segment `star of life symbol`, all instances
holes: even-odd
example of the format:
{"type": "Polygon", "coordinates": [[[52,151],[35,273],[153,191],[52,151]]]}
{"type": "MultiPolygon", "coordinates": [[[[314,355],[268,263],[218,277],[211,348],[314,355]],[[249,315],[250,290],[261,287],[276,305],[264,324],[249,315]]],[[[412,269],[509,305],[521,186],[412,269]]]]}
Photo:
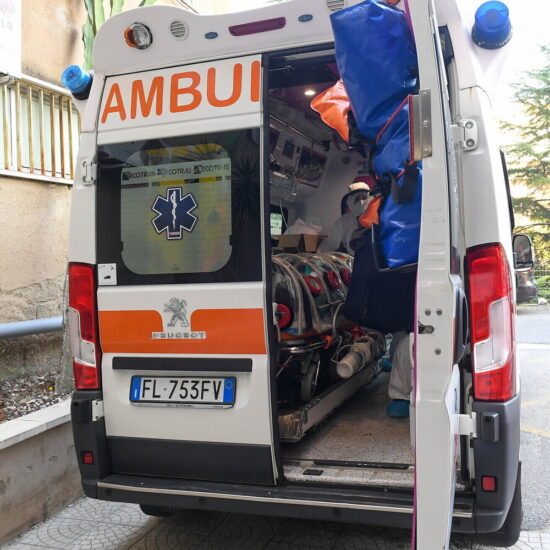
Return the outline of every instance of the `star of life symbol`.
{"type": "Polygon", "coordinates": [[[172,316],[167,326],[170,327],[175,327],[177,322],[181,321],[183,327],[188,327],[189,323],[186,316],[186,310],[187,302],[176,298],[172,298],[164,307],[164,312],[172,313],[172,316]]]}
{"type": "Polygon", "coordinates": [[[166,198],[158,195],[151,209],[158,214],[152,221],[156,231],[159,234],[166,230],[166,235],[168,240],[181,239],[183,235],[182,230],[192,232],[198,219],[196,216],[190,213],[198,206],[191,192],[182,197],[182,189],[178,187],[176,188],[168,188],[166,198]]]}

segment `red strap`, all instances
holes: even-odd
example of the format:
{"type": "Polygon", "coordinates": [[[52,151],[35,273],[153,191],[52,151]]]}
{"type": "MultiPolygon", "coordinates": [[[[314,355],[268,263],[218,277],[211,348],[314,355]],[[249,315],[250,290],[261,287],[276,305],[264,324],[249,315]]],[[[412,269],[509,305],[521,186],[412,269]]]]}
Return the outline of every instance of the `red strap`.
{"type": "Polygon", "coordinates": [[[312,295],[317,296],[321,294],[322,289],[322,285],[319,279],[312,275],[306,275],[303,277],[306,284],[312,295]]]}
{"type": "Polygon", "coordinates": [[[283,329],[288,327],[292,322],[292,312],[290,308],[284,304],[277,304],[276,310],[278,318],[277,325],[278,323],[279,328],[283,329]]]}

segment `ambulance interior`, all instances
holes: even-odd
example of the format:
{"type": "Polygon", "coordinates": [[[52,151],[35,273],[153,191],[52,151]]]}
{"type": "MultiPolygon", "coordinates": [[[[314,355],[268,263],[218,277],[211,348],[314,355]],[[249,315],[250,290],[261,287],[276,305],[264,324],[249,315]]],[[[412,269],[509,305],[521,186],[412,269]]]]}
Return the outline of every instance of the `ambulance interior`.
{"type": "MultiPolygon", "coordinates": [[[[413,487],[412,453],[409,420],[392,418],[387,415],[389,372],[380,372],[379,359],[386,349],[385,335],[378,335],[376,355],[369,364],[346,381],[334,373],[334,364],[350,349],[351,343],[345,340],[327,350],[314,347],[316,331],[310,328],[306,335],[290,334],[279,327],[277,336],[280,347],[291,351],[280,355],[277,373],[279,421],[285,477],[293,481],[400,487],[413,487]],[[319,413],[320,422],[305,434],[292,432],[299,419],[311,425],[323,399],[328,402],[326,410],[319,413]],[[356,378],[361,378],[348,393],[337,394],[332,400],[326,395],[334,388],[356,378]],[[296,408],[302,408],[302,416],[295,412],[296,408]],[[312,390],[311,385],[316,383],[318,387],[312,390]],[[294,376],[286,374],[294,369],[294,376]]],[[[279,245],[278,235],[287,232],[318,231],[319,236],[326,236],[341,213],[341,200],[356,177],[368,170],[366,158],[360,151],[351,150],[337,132],[324,123],[310,105],[313,98],[336,83],[339,78],[333,50],[271,58],[269,78],[269,110],[270,192],[273,263],[273,302],[279,304],[285,301],[287,291],[279,287],[281,279],[292,276],[277,264],[279,258],[286,258],[306,279],[311,272],[292,253],[289,258],[286,253],[292,246],[291,237],[287,237],[288,249],[279,245]]],[[[345,257],[330,257],[340,276],[336,284],[345,293],[347,289],[345,257]]],[[[335,333],[335,326],[346,322],[336,308],[324,332],[325,337],[335,333]]],[[[289,303],[277,312],[279,323],[298,313],[287,311],[289,303]]],[[[331,307],[317,303],[321,316],[331,307]]],[[[331,282],[326,273],[321,276],[329,287],[331,282]]],[[[348,259],[348,272],[352,261],[348,259]]]]}

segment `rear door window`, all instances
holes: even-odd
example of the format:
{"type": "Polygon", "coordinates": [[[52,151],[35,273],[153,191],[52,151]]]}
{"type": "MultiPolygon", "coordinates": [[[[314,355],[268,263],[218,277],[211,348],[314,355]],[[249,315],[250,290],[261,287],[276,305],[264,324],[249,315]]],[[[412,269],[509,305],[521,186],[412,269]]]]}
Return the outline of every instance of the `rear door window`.
{"type": "Polygon", "coordinates": [[[100,146],[98,152],[98,263],[116,263],[118,284],[135,284],[181,282],[233,282],[261,280],[260,175],[258,132],[254,130],[236,130],[213,135],[202,135],[129,142],[100,146]]]}

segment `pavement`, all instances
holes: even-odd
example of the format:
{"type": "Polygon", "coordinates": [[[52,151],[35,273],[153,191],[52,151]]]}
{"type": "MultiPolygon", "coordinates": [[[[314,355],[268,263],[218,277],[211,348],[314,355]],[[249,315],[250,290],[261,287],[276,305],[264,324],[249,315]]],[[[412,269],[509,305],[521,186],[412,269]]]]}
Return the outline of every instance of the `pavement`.
{"type": "MultiPolygon", "coordinates": [[[[97,501],[83,497],[51,519],[36,526],[10,544],[3,546],[4,550],[34,550],[43,549],[68,550],[177,550],[181,549],[220,550],[241,550],[254,549],[277,550],[290,549],[294,550],[333,549],[358,550],[410,550],[410,532],[406,530],[376,528],[335,523],[199,511],[183,511],[168,518],[153,518],[143,515],[137,505],[97,501]]],[[[550,533],[533,533],[525,532],[513,549],[522,550],[546,550],[550,548],[550,533]]],[[[471,543],[467,537],[454,537],[451,548],[455,550],[479,550],[489,548],[471,543]]]]}
{"type": "MultiPolygon", "coordinates": [[[[55,550],[119,550],[234,549],[283,549],[408,550],[410,546],[410,531],[314,521],[187,510],[166,518],[152,518],[143,514],[137,505],[99,501],[82,498],[45,522],[39,524],[2,548],[6,550],[30,550],[44,548],[55,550]]],[[[520,540],[511,548],[519,550],[550,550],[550,509],[548,496],[550,485],[550,386],[550,307],[519,308],[517,326],[519,355],[522,367],[522,389],[521,456],[523,463],[523,503],[524,515],[520,540]]],[[[453,537],[451,548],[455,550],[480,550],[490,548],[473,543],[466,537],[453,537]]]]}

